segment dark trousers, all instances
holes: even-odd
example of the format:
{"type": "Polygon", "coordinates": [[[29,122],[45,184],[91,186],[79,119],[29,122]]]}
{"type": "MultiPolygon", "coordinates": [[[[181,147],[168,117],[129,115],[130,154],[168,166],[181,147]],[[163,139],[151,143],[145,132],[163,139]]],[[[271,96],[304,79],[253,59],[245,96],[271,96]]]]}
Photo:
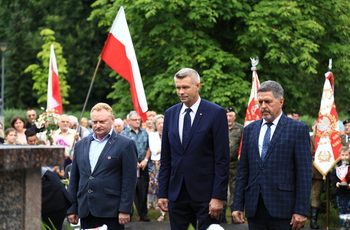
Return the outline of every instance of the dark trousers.
{"type": "Polygon", "coordinates": [[[184,182],[183,184],[180,193],[176,201],[169,201],[169,211],[171,230],[187,230],[190,223],[195,229],[197,225],[197,219],[198,221],[198,230],[205,230],[212,224],[218,224],[219,220],[212,219],[209,214],[209,201],[205,202],[197,202],[192,200],[188,193],[186,187],[184,182]]]}
{"type": "Polygon", "coordinates": [[[89,215],[87,217],[83,218],[80,219],[82,229],[94,228],[99,227],[105,224],[107,225],[108,229],[119,230],[124,230],[124,225],[120,225],[119,222],[118,218],[101,218],[93,216],[90,212],[89,215]]]}
{"type": "Polygon", "coordinates": [[[264,203],[261,195],[260,194],[257,209],[255,216],[252,218],[248,218],[248,222],[249,230],[290,230],[293,228],[290,224],[291,218],[287,219],[285,219],[273,218],[269,213],[264,203]]]}
{"type": "Polygon", "coordinates": [[[68,205],[67,207],[50,213],[44,214],[42,214],[42,221],[50,227],[50,229],[53,229],[54,226],[56,230],[57,229],[62,229],[63,222],[66,216],[68,208],[68,205]]]}
{"type": "Polygon", "coordinates": [[[138,213],[139,216],[146,216],[148,212],[147,203],[147,198],[149,183],[149,179],[148,166],[146,166],[144,170],[140,170],[140,176],[137,180],[135,195],[134,200],[138,213]]]}

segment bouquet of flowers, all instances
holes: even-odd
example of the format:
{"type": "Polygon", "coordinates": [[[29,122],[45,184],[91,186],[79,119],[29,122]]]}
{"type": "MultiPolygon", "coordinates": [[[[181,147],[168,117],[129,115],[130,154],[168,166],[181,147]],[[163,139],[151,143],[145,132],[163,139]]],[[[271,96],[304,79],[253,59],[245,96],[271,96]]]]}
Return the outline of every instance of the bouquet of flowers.
{"type": "Polygon", "coordinates": [[[60,116],[59,114],[56,114],[54,109],[47,109],[41,108],[43,111],[35,123],[36,127],[39,128],[45,127],[47,140],[50,140],[53,131],[58,129],[58,123],[60,116]]]}

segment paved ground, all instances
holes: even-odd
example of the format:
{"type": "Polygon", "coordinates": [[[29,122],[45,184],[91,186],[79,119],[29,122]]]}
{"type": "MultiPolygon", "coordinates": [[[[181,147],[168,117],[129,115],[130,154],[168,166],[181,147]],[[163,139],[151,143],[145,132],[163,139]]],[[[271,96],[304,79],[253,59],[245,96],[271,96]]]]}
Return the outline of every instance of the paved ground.
{"type": "MultiPolygon", "coordinates": [[[[160,222],[154,221],[146,222],[132,221],[126,225],[126,229],[131,230],[170,230],[170,226],[169,221],[160,222]]],[[[246,224],[221,224],[222,227],[226,230],[248,230],[248,225],[246,224]]],[[[301,230],[312,230],[309,228],[304,228],[301,230]]],[[[331,230],[337,230],[335,229],[328,229],[331,230]]],[[[319,229],[322,230],[326,230],[324,229],[319,229]]]]}
{"type": "MultiPolygon", "coordinates": [[[[127,230],[170,230],[170,225],[169,221],[159,222],[155,221],[145,222],[141,222],[133,220],[133,221],[127,224],[126,227],[127,230]]],[[[226,230],[248,230],[248,225],[246,224],[221,224],[222,227],[226,230]]],[[[301,230],[313,230],[310,228],[304,228],[301,230]]],[[[72,230],[80,230],[80,228],[73,228],[72,226],[72,230]]],[[[64,225],[62,229],[63,230],[67,230],[64,225]]],[[[331,230],[337,230],[335,229],[328,229],[331,230]]],[[[324,229],[319,229],[322,230],[326,230],[324,229]]]]}

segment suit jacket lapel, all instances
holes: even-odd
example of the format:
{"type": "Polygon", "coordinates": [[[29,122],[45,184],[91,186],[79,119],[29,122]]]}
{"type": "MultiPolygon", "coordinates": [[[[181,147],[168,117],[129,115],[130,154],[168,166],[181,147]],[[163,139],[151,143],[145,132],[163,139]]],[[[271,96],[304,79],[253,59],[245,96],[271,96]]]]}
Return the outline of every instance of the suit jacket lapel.
{"type": "Polygon", "coordinates": [[[85,164],[85,168],[89,171],[89,174],[91,174],[91,168],[89,156],[89,152],[90,148],[91,140],[92,137],[88,137],[90,138],[85,138],[84,142],[86,143],[83,146],[83,156],[85,164]]]}
{"type": "Polygon", "coordinates": [[[202,98],[201,101],[199,105],[191,128],[189,140],[187,144],[184,148],[184,150],[186,149],[189,144],[190,143],[195,131],[201,120],[202,119],[205,108],[205,102],[202,98]]]}
{"type": "Polygon", "coordinates": [[[173,116],[172,124],[169,125],[175,125],[175,129],[173,130],[175,130],[177,135],[175,135],[176,137],[176,141],[178,142],[180,146],[182,146],[181,139],[180,141],[179,128],[179,118],[182,106],[182,103],[180,103],[176,106],[177,107],[173,109],[175,109],[174,118],[173,116]]]}
{"type": "Polygon", "coordinates": [[[276,144],[278,140],[281,136],[285,128],[287,120],[287,118],[283,113],[282,115],[273,134],[272,138],[270,142],[270,145],[268,149],[266,154],[265,161],[266,161],[271,154],[273,149],[276,144]]]}
{"type": "Polygon", "coordinates": [[[260,159],[260,162],[262,162],[260,155],[259,148],[259,139],[260,131],[263,119],[262,121],[262,119],[258,121],[260,122],[256,122],[251,125],[256,125],[256,128],[251,129],[253,130],[257,130],[257,132],[253,132],[252,135],[252,140],[253,140],[250,147],[251,148],[253,149],[253,154],[255,154],[257,155],[253,157],[256,157],[260,159]]]}

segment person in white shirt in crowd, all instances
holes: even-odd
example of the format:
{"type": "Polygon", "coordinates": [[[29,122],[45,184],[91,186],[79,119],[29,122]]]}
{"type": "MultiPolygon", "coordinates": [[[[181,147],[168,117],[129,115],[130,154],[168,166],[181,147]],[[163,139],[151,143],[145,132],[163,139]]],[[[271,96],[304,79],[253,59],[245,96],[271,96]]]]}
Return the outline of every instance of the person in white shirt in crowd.
{"type": "Polygon", "coordinates": [[[61,115],[58,123],[59,129],[54,131],[51,136],[53,145],[60,145],[65,146],[65,153],[66,159],[65,166],[71,163],[72,161],[71,159],[73,154],[72,152],[74,144],[74,142],[80,140],[79,134],[74,130],[69,128],[70,126],[70,120],[69,116],[64,114],[65,115],[61,115]]]}
{"type": "MultiPolygon", "coordinates": [[[[149,145],[151,153],[151,158],[148,164],[149,168],[149,176],[150,176],[148,193],[149,205],[153,205],[153,202],[157,203],[158,197],[158,178],[160,165],[161,151],[161,141],[163,128],[164,116],[162,115],[156,115],[152,120],[151,131],[149,134],[149,145]]],[[[165,212],[160,210],[161,214],[157,221],[162,222],[165,218],[165,212]]]]}

